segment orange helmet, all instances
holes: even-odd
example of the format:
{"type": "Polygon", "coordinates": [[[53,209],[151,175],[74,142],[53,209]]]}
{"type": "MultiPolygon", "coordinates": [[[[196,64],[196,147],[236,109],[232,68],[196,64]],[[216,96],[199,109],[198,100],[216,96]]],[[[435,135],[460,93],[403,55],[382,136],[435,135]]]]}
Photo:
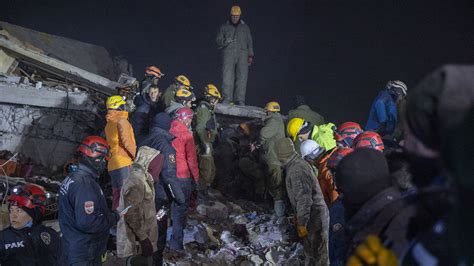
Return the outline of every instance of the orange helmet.
{"type": "Polygon", "coordinates": [[[164,72],[163,74],[160,69],[154,66],[149,66],[145,68],[145,73],[149,75],[153,76],[157,78],[162,78],[160,77],[164,76],[164,72]]]}
{"type": "Polygon", "coordinates": [[[370,131],[367,131],[360,134],[354,139],[353,144],[353,148],[371,148],[376,150],[383,151],[384,149],[384,144],[382,140],[382,139],[378,133],[370,131]]]}

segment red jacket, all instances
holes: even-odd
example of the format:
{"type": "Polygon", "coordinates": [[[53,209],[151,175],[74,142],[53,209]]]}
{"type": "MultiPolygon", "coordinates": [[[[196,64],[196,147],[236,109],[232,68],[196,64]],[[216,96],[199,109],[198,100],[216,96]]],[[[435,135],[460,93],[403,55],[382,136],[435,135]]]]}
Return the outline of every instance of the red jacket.
{"type": "Polygon", "coordinates": [[[186,178],[193,177],[196,182],[200,181],[199,180],[199,171],[197,159],[196,148],[195,142],[192,134],[186,126],[181,122],[177,120],[172,120],[170,132],[175,138],[172,143],[172,145],[176,151],[176,174],[178,178],[186,178]]]}

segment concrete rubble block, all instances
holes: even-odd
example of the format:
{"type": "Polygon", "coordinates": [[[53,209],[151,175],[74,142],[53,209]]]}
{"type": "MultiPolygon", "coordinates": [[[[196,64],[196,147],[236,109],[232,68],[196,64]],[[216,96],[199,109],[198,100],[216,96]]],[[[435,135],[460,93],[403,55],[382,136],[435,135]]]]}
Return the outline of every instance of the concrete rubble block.
{"type": "Polygon", "coordinates": [[[196,209],[198,213],[212,219],[219,220],[226,219],[228,216],[229,211],[227,206],[224,204],[218,201],[212,201],[208,203],[210,204],[208,205],[202,204],[198,205],[196,209]]]}
{"type": "Polygon", "coordinates": [[[0,50],[0,75],[8,75],[12,73],[17,66],[18,65],[18,61],[15,58],[8,55],[1,49],[0,50]]]}
{"type": "Polygon", "coordinates": [[[232,202],[227,202],[226,204],[232,214],[233,213],[241,214],[245,213],[245,210],[243,208],[236,204],[232,202]]]}

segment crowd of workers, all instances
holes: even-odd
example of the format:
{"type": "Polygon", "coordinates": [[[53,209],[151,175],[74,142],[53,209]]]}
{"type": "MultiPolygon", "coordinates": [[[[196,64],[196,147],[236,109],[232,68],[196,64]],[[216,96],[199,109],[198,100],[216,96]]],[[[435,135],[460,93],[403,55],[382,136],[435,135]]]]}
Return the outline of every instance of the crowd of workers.
{"type": "MultiPolygon", "coordinates": [[[[32,185],[16,186],[9,199],[11,226],[1,232],[0,259],[3,265],[102,265],[109,235],[116,236],[117,254],[131,265],[162,265],[164,252],[184,257],[183,232],[189,210],[208,201],[208,189],[219,181],[215,174],[224,166],[224,171],[230,171],[226,160],[237,161],[236,168],[251,180],[255,200],[272,200],[276,219],[293,215],[296,232],[303,242],[306,265],[467,265],[472,262],[472,236],[463,235],[462,224],[467,229],[473,220],[471,209],[473,201],[472,140],[467,132],[472,132],[474,76],[474,67],[448,65],[435,71],[410,92],[402,81],[389,81],[374,101],[365,128],[351,121],[335,125],[310,108],[301,96],[295,96],[295,107],[284,119],[278,102],[272,101],[265,105],[266,116],[262,124],[242,123],[229,134],[219,128],[214,112],[216,105],[233,101],[228,94],[223,97],[216,86],[208,83],[198,103],[190,82],[184,75],[178,75],[164,93],[157,86],[163,73],[157,67],[147,67],[139,93],[133,97],[114,95],[107,99],[105,138],[90,135],[79,145],[77,170],[71,171],[61,184],[59,200],[59,220],[62,236],[39,223],[45,210],[45,193],[40,187],[32,185]],[[97,180],[106,169],[111,179],[113,206],[109,207],[97,180]],[[172,228],[171,238],[167,241],[166,234],[169,224],[172,228]],[[231,147],[236,141],[238,148],[231,147]]],[[[245,96],[239,95],[236,104],[244,104],[245,96]]]]}

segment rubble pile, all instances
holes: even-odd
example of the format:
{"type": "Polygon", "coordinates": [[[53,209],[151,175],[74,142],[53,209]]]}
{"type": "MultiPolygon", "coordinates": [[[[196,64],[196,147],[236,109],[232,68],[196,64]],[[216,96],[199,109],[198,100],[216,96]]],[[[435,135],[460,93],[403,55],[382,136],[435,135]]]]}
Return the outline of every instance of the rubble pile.
{"type": "MultiPolygon", "coordinates": [[[[268,206],[243,200],[233,201],[224,197],[216,190],[210,191],[211,199],[197,206],[196,211],[191,211],[184,233],[185,256],[177,258],[165,253],[165,265],[300,265],[304,262],[303,245],[296,241],[297,237],[290,218],[278,219],[267,211],[272,209],[268,206]]],[[[168,239],[171,235],[171,229],[168,229],[168,239]]]]}

